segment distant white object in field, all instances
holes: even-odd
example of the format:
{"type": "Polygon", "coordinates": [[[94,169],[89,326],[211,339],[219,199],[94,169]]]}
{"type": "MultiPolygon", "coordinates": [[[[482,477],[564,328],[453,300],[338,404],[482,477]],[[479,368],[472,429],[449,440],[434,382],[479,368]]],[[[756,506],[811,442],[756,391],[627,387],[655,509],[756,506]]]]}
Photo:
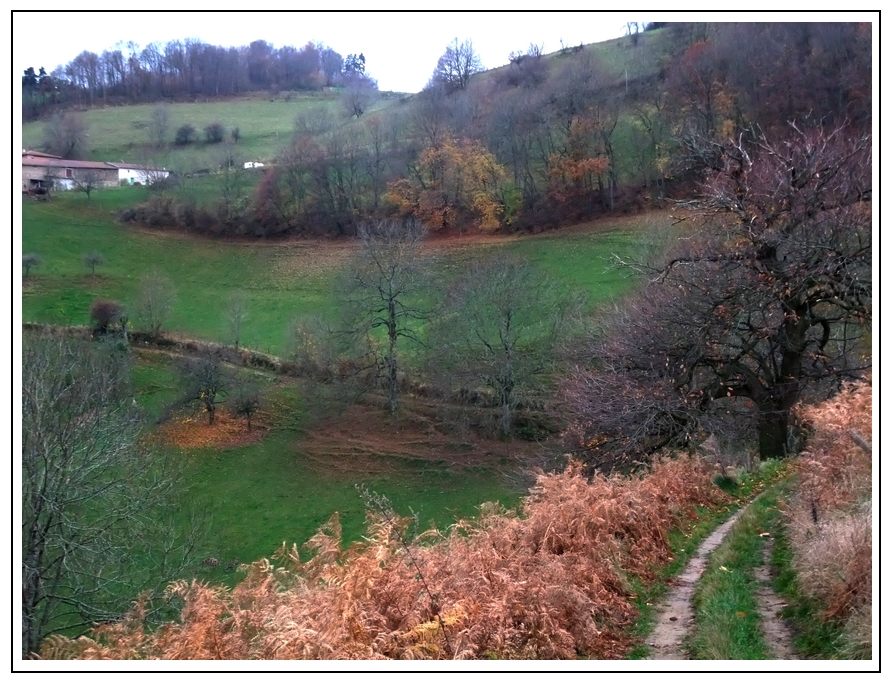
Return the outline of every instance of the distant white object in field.
{"type": "Polygon", "coordinates": [[[243,168],[246,169],[260,168],[264,166],[263,162],[255,161],[248,161],[243,164],[243,168]]]}

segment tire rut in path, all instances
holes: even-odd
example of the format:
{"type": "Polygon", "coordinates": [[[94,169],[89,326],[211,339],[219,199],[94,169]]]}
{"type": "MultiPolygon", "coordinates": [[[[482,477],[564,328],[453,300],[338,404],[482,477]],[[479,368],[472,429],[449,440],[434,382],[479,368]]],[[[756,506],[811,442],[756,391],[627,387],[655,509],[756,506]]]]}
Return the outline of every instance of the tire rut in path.
{"type": "Polygon", "coordinates": [[[787,605],[772,588],[771,581],[770,560],[772,547],[770,539],[765,539],[763,551],[763,563],[755,570],[755,577],[759,585],[755,594],[758,612],[761,618],[761,629],[768,651],[769,659],[779,660],[798,659],[793,649],[791,635],[788,627],[779,615],[781,609],[787,605]]]}
{"type": "Polygon", "coordinates": [[[702,543],[681,574],[674,579],[670,591],[657,609],[658,616],[656,625],[647,642],[650,649],[649,659],[680,660],[688,659],[683,643],[694,621],[694,611],[692,605],[692,600],[696,585],[705,569],[709,555],[718,547],[732,527],[749,505],[742,507],[726,521],[714,530],[702,543]]]}

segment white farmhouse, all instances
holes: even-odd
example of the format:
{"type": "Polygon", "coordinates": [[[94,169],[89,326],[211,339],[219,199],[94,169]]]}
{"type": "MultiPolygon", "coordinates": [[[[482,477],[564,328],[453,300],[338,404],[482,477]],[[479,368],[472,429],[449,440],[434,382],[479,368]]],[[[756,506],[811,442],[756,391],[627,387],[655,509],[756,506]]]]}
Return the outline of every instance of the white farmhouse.
{"type": "Polygon", "coordinates": [[[119,184],[123,184],[132,185],[136,184],[145,185],[150,185],[169,176],[169,171],[163,168],[157,168],[136,164],[129,163],[122,161],[108,164],[118,169],[119,184]]]}

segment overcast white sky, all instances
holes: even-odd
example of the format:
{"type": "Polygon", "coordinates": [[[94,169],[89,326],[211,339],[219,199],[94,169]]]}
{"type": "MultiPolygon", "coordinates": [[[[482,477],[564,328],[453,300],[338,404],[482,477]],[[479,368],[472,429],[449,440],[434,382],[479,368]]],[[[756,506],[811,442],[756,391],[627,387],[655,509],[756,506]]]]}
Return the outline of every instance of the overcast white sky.
{"type": "MultiPolygon", "coordinates": [[[[453,38],[470,39],[487,69],[506,63],[509,52],[526,49],[531,42],[542,46],[547,53],[566,45],[595,42],[623,35],[625,22],[658,20],[749,21],[823,20],[832,21],[856,20],[843,14],[801,13],[738,13],[701,12],[679,13],[657,10],[649,12],[564,12],[516,11],[498,12],[368,12],[348,10],[337,12],[69,12],[55,10],[13,13],[13,69],[19,74],[29,66],[50,70],[68,62],[83,50],[125,49],[130,40],[142,47],[149,43],[193,37],[214,45],[241,46],[260,38],[280,47],[287,44],[299,47],[310,41],[325,43],[344,55],[364,52],[370,75],[377,79],[382,90],[416,92],[425,85],[439,57],[453,38]]],[[[534,0],[514,0],[513,8],[524,8],[534,0]]],[[[71,7],[68,3],[46,0],[41,6],[56,5],[71,7]]],[[[214,8],[225,7],[228,0],[219,0],[214,8]]],[[[566,4],[585,6],[593,4],[581,1],[566,4]]],[[[360,6],[369,6],[368,2],[357,0],[360,6]]],[[[408,0],[412,7],[419,3],[408,0]]]]}
{"type": "Polygon", "coordinates": [[[416,92],[425,86],[439,57],[453,38],[470,39],[487,69],[504,64],[510,51],[526,49],[530,43],[541,44],[547,53],[566,45],[594,42],[623,35],[625,21],[646,21],[650,17],[620,13],[581,12],[577,13],[524,12],[453,13],[449,12],[337,12],[249,13],[211,12],[189,13],[157,12],[55,12],[14,13],[14,67],[19,73],[29,66],[51,69],[69,62],[84,49],[96,52],[118,47],[124,51],[129,40],[141,45],[193,37],[214,45],[239,46],[260,38],[278,47],[288,44],[299,47],[310,41],[325,43],[342,54],[365,53],[369,75],[377,79],[382,90],[416,92]]]}

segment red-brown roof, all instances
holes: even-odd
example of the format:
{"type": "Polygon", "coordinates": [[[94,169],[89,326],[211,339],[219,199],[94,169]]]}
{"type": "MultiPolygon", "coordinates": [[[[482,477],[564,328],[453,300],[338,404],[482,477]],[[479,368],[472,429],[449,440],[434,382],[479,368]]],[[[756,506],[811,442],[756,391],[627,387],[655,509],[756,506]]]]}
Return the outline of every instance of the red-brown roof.
{"type": "Polygon", "coordinates": [[[37,157],[50,158],[60,159],[63,157],[35,150],[29,150],[25,149],[27,150],[23,150],[23,156],[37,157]]]}
{"type": "Polygon", "coordinates": [[[117,170],[117,168],[104,162],[92,161],[70,160],[58,158],[23,158],[23,166],[47,167],[56,168],[117,170]]]}

